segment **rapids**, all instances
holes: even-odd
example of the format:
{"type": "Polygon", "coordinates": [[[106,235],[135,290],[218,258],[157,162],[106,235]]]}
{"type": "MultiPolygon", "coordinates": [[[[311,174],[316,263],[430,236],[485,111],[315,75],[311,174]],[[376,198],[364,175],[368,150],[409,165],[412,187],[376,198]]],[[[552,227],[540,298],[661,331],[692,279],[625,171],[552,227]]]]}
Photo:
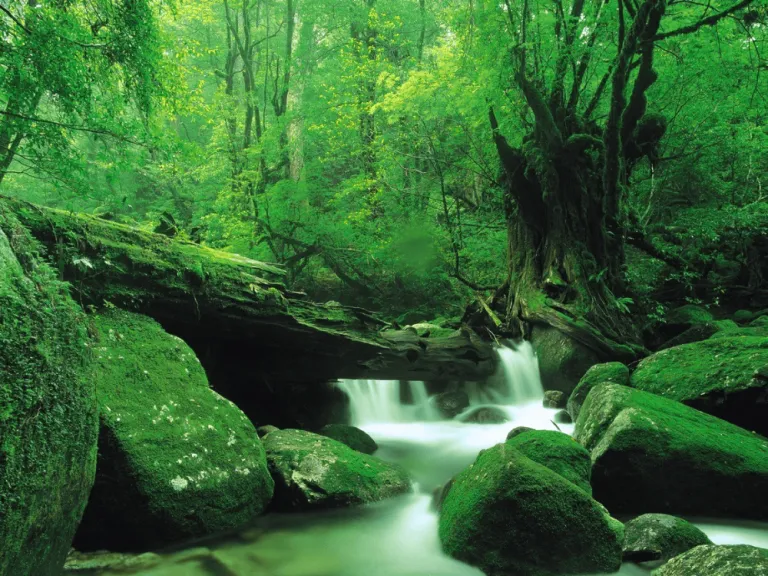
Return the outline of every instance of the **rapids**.
{"type": "MultiPolygon", "coordinates": [[[[503,424],[473,424],[460,422],[461,414],[454,420],[441,420],[422,382],[353,380],[341,381],[337,385],[350,396],[353,423],[368,432],[380,444],[375,456],[404,465],[411,473],[416,485],[413,494],[359,508],[300,514],[270,514],[258,519],[250,528],[230,536],[204,542],[204,554],[188,549],[186,560],[169,562],[138,573],[144,576],[379,576],[483,576],[480,571],[450,558],[442,553],[437,534],[437,515],[431,508],[431,492],[475,460],[480,450],[504,441],[508,432],[518,426],[572,432],[573,425],[554,425],[555,410],[542,408],[543,392],[536,358],[529,344],[499,349],[501,362],[498,373],[485,384],[467,386],[471,403],[469,410],[482,406],[495,406],[504,410],[511,421],[503,424]]],[[[696,519],[696,523],[718,544],[746,543],[768,548],[768,532],[766,525],[757,523],[727,523],[696,519]]],[[[650,570],[626,563],[618,574],[625,576],[648,575],[650,570]]],[[[97,572],[103,575],[119,572],[97,572]]]]}

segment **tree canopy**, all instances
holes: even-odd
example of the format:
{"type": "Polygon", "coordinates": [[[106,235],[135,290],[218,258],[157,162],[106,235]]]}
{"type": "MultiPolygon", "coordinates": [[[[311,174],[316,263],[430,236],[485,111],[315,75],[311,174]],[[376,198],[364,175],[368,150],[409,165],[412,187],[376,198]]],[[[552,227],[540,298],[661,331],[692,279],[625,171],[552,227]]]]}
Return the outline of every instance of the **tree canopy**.
{"type": "Polygon", "coordinates": [[[768,307],[768,204],[764,187],[768,170],[766,38],[768,10],[765,0],[612,0],[588,3],[581,0],[206,0],[178,3],[168,0],[22,0],[0,4],[0,193],[121,221],[283,265],[290,287],[320,298],[372,307],[402,321],[461,315],[471,301],[513,331],[530,319],[575,324],[582,317],[611,339],[633,338],[626,315],[650,324],[663,321],[667,309],[685,302],[721,303],[737,300],[768,307]]]}

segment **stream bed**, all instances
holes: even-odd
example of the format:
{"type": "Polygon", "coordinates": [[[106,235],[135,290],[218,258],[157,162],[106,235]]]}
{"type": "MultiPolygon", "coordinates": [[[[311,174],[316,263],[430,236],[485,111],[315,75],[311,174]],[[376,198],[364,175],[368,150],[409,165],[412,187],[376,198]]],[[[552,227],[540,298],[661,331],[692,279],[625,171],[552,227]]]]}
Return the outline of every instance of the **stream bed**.
{"type": "MultiPolygon", "coordinates": [[[[542,408],[543,393],[533,352],[528,348],[502,350],[502,372],[490,388],[472,389],[470,411],[489,404],[505,412],[510,421],[502,424],[477,424],[439,418],[421,383],[409,383],[409,403],[402,403],[399,382],[345,381],[339,385],[350,396],[353,422],[366,431],[379,443],[378,457],[400,464],[410,471],[415,484],[414,493],[360,508],[297,514],[270,514],[256,520],[248,529],[190,544],[186,548],[136,557],[120,555],[89,555],[79,560],[77,574],[107,576],[138,574],[145,576],[483,576],[481,571],[443,555],[438,537],[438,517],[432,506],[432,492],[474,461],[479,451],[504,441],[509,430],[518,426],[572,432],[573,426],[553,423],[556,410],[542,408]]],[[[725,523],[721,520],[692,519],[717,544],[745,543],[768,548],[768,524],[745,522],[725,523]]],[[[651,569],[626,563],[618,574],[625,576],[648,575],[651,569]]]]}

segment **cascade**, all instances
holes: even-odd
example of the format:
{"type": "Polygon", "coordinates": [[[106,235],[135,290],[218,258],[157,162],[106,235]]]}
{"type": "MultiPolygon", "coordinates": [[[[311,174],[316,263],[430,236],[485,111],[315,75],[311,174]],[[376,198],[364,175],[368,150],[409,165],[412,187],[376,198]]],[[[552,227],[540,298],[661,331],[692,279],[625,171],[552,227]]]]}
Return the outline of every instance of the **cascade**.
{"type": "MultiPolygon", "coordinates": [[[[337,386],[349,396],[353,424],[360,426],[374,424],[425,422],[440,420],[439,415],[429,398],[425,383],[416,381],[405,382],[411,403],[403,403],[400,380],[340,380],[337,386]]],[[[470,397],[471,406],[494,405],[518,405],[540,401],[544,394],[539,374],[538,362],[533,349],[528,341],[498,348],[499,364],[497,371],[487,384],[466,383],[465,387],[470,397]]]]}
{"type": "Polygon", "coordinates": [[[337,385],[342,390],[349,396],[352,420],[354,425],[364,425],[382,423],[402,423],[418,421],[429,421],[437,419],[437,413],[429,402],[428,394],[424,382],[414,381],[406,382],[412,403],[408,405],[402,401],[400,380],[340,380],[337,385]]]}

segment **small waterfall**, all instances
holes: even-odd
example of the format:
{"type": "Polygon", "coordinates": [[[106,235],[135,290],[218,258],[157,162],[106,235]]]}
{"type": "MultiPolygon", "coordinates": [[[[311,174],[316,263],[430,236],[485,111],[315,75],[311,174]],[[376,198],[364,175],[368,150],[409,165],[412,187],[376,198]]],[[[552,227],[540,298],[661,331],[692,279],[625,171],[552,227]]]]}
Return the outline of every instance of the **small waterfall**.
{"type": "Polygon", "coordinates": [[[466,388],[473,406],[493,404],[498,405],[518,405],[542,399],[544,393],[540,378],[538,362],[532,346],[528,341],[513,343],[497,348],[497,352],[499,356],[499,364],[495,374],[486,382],[479,384],[468,384],[466,388]]]}
{"type": "MultiPolygon", "coordinates": [[[[428,422],[442,419],[430,399],[424,382],[414,381],[402,382],[395,380],[340,380],[337,386],[349,396],[352,421],[353,425],[364,426],[375,424],[428,422]],[[403,402],[404,398],[410,399],[410,403],[403,402]]],[[[465,383],[464,387],[469,395],[471,408],[486,405],[519,406],[543,399],[543,389],[540,378],[537,358],[529,342],[498,347],[499,363],[497,371],[485,384],[465,383]]]]}
{"type": "Polygon", "coordinates": [[[435,409],[429,402],[428,395],[424,382],[410,381],[405,383],[413,403],[409,404],[403,403],[401,397],[401,382],[396,380],[340,380],[337,386],[349,396],[352,421],[354,425],[364,425],[378,423],[384,423],[426,421],[437,420],[437,415],[435,409]]]}
{"type": "Polygon", "coordinates": [[[521,404],[543,398],[544,392],[540,376],[538,361],[532,346],[529,341],[523,341],[512,348],[506,347],[499,348],[500,364],[503,376],[504,390],[504,404],[521,404]]]}

